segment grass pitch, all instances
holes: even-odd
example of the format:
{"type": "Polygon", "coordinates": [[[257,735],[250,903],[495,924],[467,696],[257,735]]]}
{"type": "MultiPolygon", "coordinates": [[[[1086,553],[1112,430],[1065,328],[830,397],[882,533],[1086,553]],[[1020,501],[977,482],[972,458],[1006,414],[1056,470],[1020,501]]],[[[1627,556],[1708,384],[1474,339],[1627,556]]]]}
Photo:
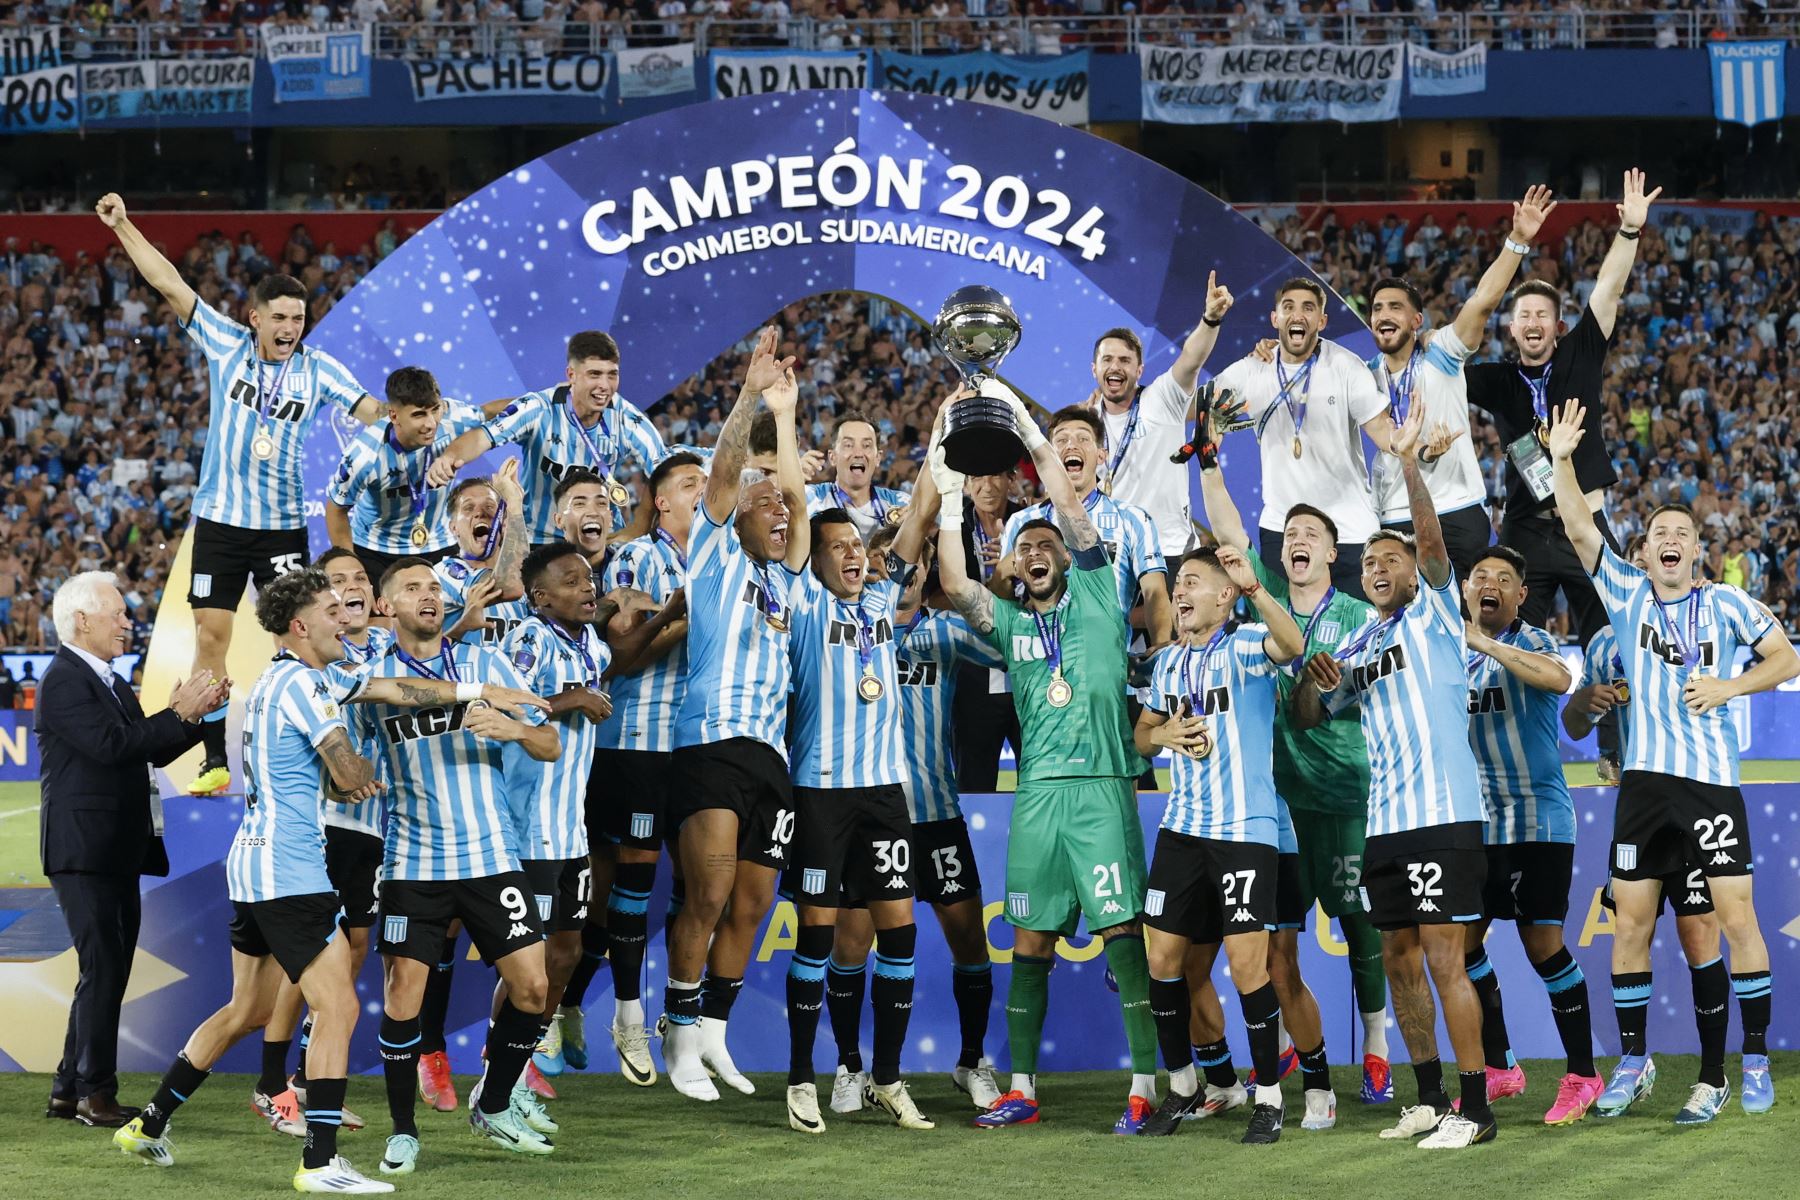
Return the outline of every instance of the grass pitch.
{"type": "MultiPolygon", "coordinates": [[[[1735,1099],[1714,1126],[1678,1131],[1670,1122],[1697,1070],[1693,1057],[1660,1056],[1656,1095],[1624,1118],[1553,1129],[1540,1124],[1562,1064],[1530,1060],[1528,1094],[1495,1105],[1502,1126],[1497,1143],[1456,1153],[1431,1153],[1375,1136],[1398,1116],[1399,1104],[1368,1108],[1357,1102],[1358,1070],[1338,1068],[1339,1125],[1327,1133],[1301,1131],[1298,1078],[1286,1088],[1289,1125],[1274,1148],[1240,1146],[1245,1110],[1188,1126],[1175,1138],[1150,1142],[1112,1137],[1127,1079],[1118,1072],[1044,1076],[1042,1125],[1002,1131],[977,1131],[966,1124],[974,1111],[943,1075],[915,1079],[913,1092],[937,1131],[906,1134],[871,1112],[848,1117],[827,1113],[828,1133],[812,1138],[786,1129],[782,1078],[757,1075],[758,1095],[702,1106],[678,1096],[665,1083],[639,1090],[611,1073],[566,1074],[557,1081],[564,1097],[551,1107],[562,1126],[552,1158],[522,1160],[473,1137],[464,1113],[420,1113],[423,1150],[418,1174],[395,1181],[396,1195],[464,1199],[488,1196],[818,1200],[905,1200],[988,1194],[1079,1200],[1232,1193],[1268,1200],[1335,1200],[1363,1196],[1519,1195],[1644,1200],[1693,1196],[1696,1179],[1728,1170],[1734,1195],[1796,1195],[1787,1153],[1800,1141],[1800,1107],[1789,1098],[1763,1117],[1746,1116],[1735,1099]]],[[[173,1120],[176,1167],[164,1171],[126,1158],[111,1148],[109,1132],[41,1118],[48,1077],[0,1074],[0,1110],[9,1116],[10,1133],[0,1140],[0,1179],[11,1181],[14,1195],[168,1197],[192,1200],[288,1193],[300,1142],[270,1133],[247,1108],[250,1076],[216,1076],[173,1120]]],[[[372,1126],[339,1139],[343,1152],[372,1175],[386,1132],[380,1079],[352,1079],[348,1101],[372,1126]]],[[[1778,1089],[1800,1084],[1800,1052],[1773,1055],[1778,1089]]],[[[123,1080],[122,1099],[142,1104],[156,1083],[148,1075],[123,1080]]],[[[1400,1065],[1395,1078],[1400,1097],[1412,1095],[1410,1073],[1400,1065]]],[[[609,1050],[594,1065],[612,1066],[609,1050]]]]}

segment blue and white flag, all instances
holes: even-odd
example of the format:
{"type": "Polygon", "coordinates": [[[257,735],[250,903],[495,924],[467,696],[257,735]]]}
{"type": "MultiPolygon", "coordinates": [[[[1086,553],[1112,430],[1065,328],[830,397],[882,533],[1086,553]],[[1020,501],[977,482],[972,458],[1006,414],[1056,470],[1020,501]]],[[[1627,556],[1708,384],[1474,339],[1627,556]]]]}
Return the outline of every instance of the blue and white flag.
{"type": "Polygon", "coordinates": [[[369,97],[371,84],[371,29],[366,25],[349,27],[263,33],[263,51],[274,80],[275,102],[347,100],[369,97]]]}
{"type": "Polygon", "coordinates": [[[1785,107],[1785,43],[1778,41],[1714,43],[1709,46],[1714,111],[1716,120],[1752,126],[1765,122],[1781,120],[1785,107]]]}
{"type": "Polygon", "coordinates": [[[1409,43],[1407,49],[1407,72],[1410,91],[1413,96],[1444,96],[1480,93],[1486,91],[1488,46],[1483,42],[1456,53],[1440,53],[1426,49],[1415,43],[1409,43]]]}

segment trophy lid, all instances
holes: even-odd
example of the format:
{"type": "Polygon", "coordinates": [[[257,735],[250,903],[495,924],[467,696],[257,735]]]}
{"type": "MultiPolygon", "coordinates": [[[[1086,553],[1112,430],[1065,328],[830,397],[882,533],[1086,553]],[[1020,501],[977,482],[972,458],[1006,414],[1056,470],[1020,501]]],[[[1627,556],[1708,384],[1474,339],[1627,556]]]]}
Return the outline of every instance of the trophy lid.
{"type": "Polygon", "coordinates": [[[993,368],[1020,342],[1021,324],[1007,297],[997,289],[984,285],[968,285],[954,291],[944,302],[932,327],[933,340],[941,351],[960,366],[993,368]]]}

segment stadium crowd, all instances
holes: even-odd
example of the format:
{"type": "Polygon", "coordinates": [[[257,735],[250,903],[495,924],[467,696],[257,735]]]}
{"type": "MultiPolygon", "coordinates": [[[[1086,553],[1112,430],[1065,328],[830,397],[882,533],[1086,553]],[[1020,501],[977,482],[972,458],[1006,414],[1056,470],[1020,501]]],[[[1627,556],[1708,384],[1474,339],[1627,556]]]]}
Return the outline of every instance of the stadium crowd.
{"type": "MultiPolygon", "coordinates": [[[[187,523],[199,463],[207,448],[205,362],[120,252],[70,261],[8,241],[0,260],[0,641],[17,650],[55,646],[48,597],[75,571],[106,567],[128,581],[135,650],[145,650],[168,569],[187,523]]],[[[1800,508],[1792,482],[1800,468],[1794,414],[1800,386],[1800,221],[1758,214],[1742,234],[1713,233],[1674,211],[1663,226],[1647,226],[1608,367],[1607,430],[1621,476],[1610,517],[1621,537],[1640,531],[1649,509],[1671,498],[1691,504],[1708,529],[1706,572],[1763,598],[1791,633],[1800,633],[1800,508]]],[[[831,294],[792,306],[777,318],[799,360],[803,443],[823,449],[834,414],[854,409],[871,415],[883,442],[880,484],[897,485],[915,475],[934,403],[948,387],[946,368],[911,315],[876,297],[831,294]]],[[[1271,231],[1357,307],[1373,279],[1401,268],[1427,297],[1427,327],[1441,325],[1469,293],[1503,231],[1454,214],[1447,228],[1428,216],[1408,231],[1398,219],[1340,226],[1329,213],[1313,224],[1288,216],[1271,231]]],[[[235,313],[263,273],[283,268],[309,289],[314,324],[400,239],[393,226],[365,246],[315,245],[302,224],[280,248],[219,232],[201,238],[177,256],[204,301],[235,313]]],[[[669,444],[712,444],[752,346],[746,340],[660,398],[634,388],[627,360],[623,393],[645,406],[669,444]]],[[[1605,246],[1606,232],[1590,222],[1577,227],[1529,270],[1565,289],[1573,325],[1605,246]]],[[[1504,460],[1493,427],[1478,422],[1474,430],[1497,521],[1504,460]]],[[[1506,353],[1504,330],[1496,323],[1478,357],[1492,360],[1506,353]]],[[[1072,379],[1069,395],[1035,398],[1050,409],[1080,399],[1088,382],[1072,379]]]]}

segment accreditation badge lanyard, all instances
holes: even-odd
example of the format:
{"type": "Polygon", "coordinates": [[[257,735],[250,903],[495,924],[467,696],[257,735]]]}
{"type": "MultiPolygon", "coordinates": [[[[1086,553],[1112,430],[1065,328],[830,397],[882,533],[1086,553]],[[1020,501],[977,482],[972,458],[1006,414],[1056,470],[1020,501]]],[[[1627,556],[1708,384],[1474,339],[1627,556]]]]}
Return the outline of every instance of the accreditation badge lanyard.
{"type": "Polygon", "coordinates": [[[863,596],[859,595],[857,603],[853,606],[840,599],[834,599],[834,604],[843,609],[849,609],[854,614],[857,630],[857,653],[859,665],[859,677],[857,687],[859,698],[865,702],[872,702],[881,698],[885,689],[874,668],[873,657],[875,646],[875,627],[866,610],[863,596]]]}
{"type": "Polygon", "coordinates": [[[1531,395],[1534,418],[1534,430],[1540,442],[1547,442],[1547,432],[1549,421],[1549,410],[1548,393],[1550,381],[1550,365],[1546,364],[1542,375],[1535,378],[1526,374],[1522,369],[1517,369],[1517,374],[1527,387],[1531,395]]]}
{"type": "Polygon", "coordinates": [[[265,389],[263,385],[265,365],[259,354],[256,364],[256,384],[258,399],[258,430],[251,447],[253,454],[260,459],[266,460],[274,456],[275,442],[266,427],[275,403],[279,397],[287,374],[294,360],[293,354],[282,363],[276,372],[272,386],[265,389]]]}
{"type": "Polygon", "coordinates": [[[428,679],[461,683],[453,655],[451,642],[446,638],[441,641],[441,654],[443,665],[443,674],[438,673],[413,656],[396,643],[395,652],[405,666],[415,673],[428,679]]]}
{"type": "Polygon", "coordinates": [[[658,541],[668,546],[677,558],[685,577],[688,567],[688,563],[685,551],[673,536],[660,526],[655,531],[655,535],[658,541]]]}
{"type": "Polygon", "coordinates": [[[1279,392],[1275,401],[1287,410],[1294,429],[1292,452],[1296,460],[1302,456],[1301,430],[1305,419],[1313,370],[1319,358],[1317,349],[1290,379],[1278,351],[1275,363],[1279,392]],[[1297,400],[1294,394],[1297,388],[1300,394],[1297,400]]]}
{"type": "Polygon", "coordinates": [[[580,658],[584,666],[585,687],[598,691],[601,681],[592,656],[585,645],[585,637],[575,635],[563,628],[560,622],[549,618],[546,622],[558,639],[573,650],[580,658]]]}
{"type": "Polygon", "coordinates": [[[1541,502],[1551,497],[1554,491],[1553,474],[1554,466],[1548,454],[1549,402],[1550,367],[1547,363],[1541,377],[1535,378],[1518,369],[1516,373],[1531,394],[1534,419],[1531,432],[1520,436],[1506,446],[1506,453],[1536,502],[1541,502]]]}
{"type": "MultiPolygon", "coordinates": [[[[887,524],[888,511],[880,497],[878,488],[872,485],[870,506],[876,524],[887,524]]],[[[847,511],[855,511],[857,507],[847,492],[846,493],[835,481],[832,485],[834,497],[838,505],[847,511]]]]}
{"type": "Polygon", "coordinates": [[[410,452],[401,445],[391,421],[386,430],[386,442],[401,464],[401,469],[408,491],[413,522],[410,537],[411,544],[416,548],[425,548],[429,538],[424,519],[428,490],[425,480],[436,456],[435,447],[425,447],[422,468],[416,483],[407,467],[407,459],[410,452]]]}
{"type": "Polygon", "coordinates": [[[1416,345],[1406,367],[1397,380],[1390,368],[1386,370],[1386,383],[1389,399],[1390,415],[1395,425],[1404,425],[1410,411],[1417,366],[1420,357],[1416,345]]]}
{"type": "Polygon", "coordinates": [[[1686,620],[1686,637],[1682,637],[1675,620],[1669,616],[1668,606],[1652,593],[1652,597],[1670,639],[1680,650],[1683,666],[1691,669],[1699,663],[1701,645],[1698,627],[1698,621],[1701,599],[1697,591],[1691,590],[1686,598],[1688,605],[1686,620]]]}
{"type": "MultiPolygon", "coordinates": [[[[595,438],[581,423],[574,410],[574,402],[570,401],[563,407],[568,419],[581,440],[585,444],[598,468],[608,494],[609,501],[617,507],[629,503],[630,497],[624,486],[615,478],[610,459],[602,453],[595,438]]],[[[603,408],[596,423],[596,427],[603,436],[611,440],[611,436],[607,431],[607,412],[603,408]]]]}

